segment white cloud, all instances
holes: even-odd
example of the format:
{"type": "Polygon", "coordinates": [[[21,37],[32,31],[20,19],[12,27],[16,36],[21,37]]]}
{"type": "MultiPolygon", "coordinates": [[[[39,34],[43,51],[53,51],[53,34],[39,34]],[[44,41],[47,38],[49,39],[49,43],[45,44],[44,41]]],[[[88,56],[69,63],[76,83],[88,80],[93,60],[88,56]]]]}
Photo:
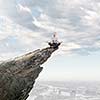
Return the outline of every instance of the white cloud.
{"type": "Polygon", "coordinates": [[[20,13],[27,12],[29,12],[31,15],[31,10],[27,7],[25,5],[25,7],[20,4],[18,4],[17,7],[18,11],[20,11],[20,13]]]}
{"type": "MultiPolygon", "coordinates": [[[[100,23],[100,10],[99,12],[100,7],[100,3],[99,1],[91,0],[63,0],[65,1],[57,0],[46,0],[48,1],[42,0],[43,1],[37,0],[28,0],[30,1],[24,0],[17,0],[19,1],[14,0],[10,0],[9,2],[6,0],[1,0],[0,2],[2,6],[0,6],[0,22],[2,22],[0,25],[2,30],[0,30],[0,41],[4,40],[8,43],[8,37],[16,37],[16,41],[15,43],[18,47],[17,46],[18,49],[23,51],[23,48],[25,51],[28,47],[29,49],[27,50],[32,50],[33,48],[40,47],[44,45],[44,41],[50,40],[52,34],[51,33],[55,31],[59,32],[59,37],[62,42],[63,40],[63,44],[60,49],[62,51],[59,53],[68,53],[66,54],[76,53],[83,54],[83,50],[85,54],[89,53],[88,54],[94,51],[98,51],[100,47],[99,43],[100,37],[100,32],[99,34],[100,28],[99,29],[100,23]],[[17,45],[20,44],[19,46],[17,45]]],[[[6,45],[11,46],[10,42],[6,45]]]]}

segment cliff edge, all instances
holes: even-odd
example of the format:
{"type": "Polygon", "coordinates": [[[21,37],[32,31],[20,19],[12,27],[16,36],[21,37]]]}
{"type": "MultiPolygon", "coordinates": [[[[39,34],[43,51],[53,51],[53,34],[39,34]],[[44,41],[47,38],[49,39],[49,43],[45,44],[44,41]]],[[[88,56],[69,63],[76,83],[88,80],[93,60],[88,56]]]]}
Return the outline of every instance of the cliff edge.
{"type": "Polygon", "coordinates": [[[46,48],[41,50],[39,49],[35,51],[31,52],[20,57],[18,57],[10,61],[6,61],[1,63],[0,66],[0,100],[26,100],[28,98],[29,94],[29,93],[33,87],[34,83],[35,83],[35,79],[37,78],[39,74],[42,70],[43,68],[39,66],[41,65],[49,58],[54,51],[58,49],[59,48],[52,47],[48,47],[46,48]]]}

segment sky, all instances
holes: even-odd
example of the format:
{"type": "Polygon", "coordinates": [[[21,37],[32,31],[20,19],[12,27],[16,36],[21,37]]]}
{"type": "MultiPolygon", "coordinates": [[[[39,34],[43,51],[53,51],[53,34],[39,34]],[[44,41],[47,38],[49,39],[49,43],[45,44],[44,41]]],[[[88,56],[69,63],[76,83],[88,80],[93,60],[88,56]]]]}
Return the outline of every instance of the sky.
{"type": "Polygon", "coordinates": [[[99,60],[100,58],[100,26],[99,28],[100,22],[100,1],[98,0],[62,0],[9,0],[0,0],[0,61],[1,61],[13,58],[17,56],[19,56],[31,51],[41,48],[41,49],[48,46],[46,41],[50,41],[52,36],[53,32],[57,31],[59,41],[62,41],[62,45],[60,46],[59,50],[56,51],[46,63],[42,65],[45,69],[42,71],[38,80],[56,80],[60,81],[65,80],[99,80],[100,72],[99,74],[100,66],[99,60]]]}

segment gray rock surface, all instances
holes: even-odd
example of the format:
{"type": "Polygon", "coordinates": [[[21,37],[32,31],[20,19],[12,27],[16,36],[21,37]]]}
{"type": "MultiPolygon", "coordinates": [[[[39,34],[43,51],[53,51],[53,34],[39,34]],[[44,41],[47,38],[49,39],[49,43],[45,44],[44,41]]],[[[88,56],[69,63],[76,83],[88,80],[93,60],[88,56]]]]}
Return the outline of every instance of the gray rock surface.
{"type": "Polygon", "coordinates": [[[1,63],[0,66],[0,100],[26,100],[28,98],[29,94],[29,93],[33,87],[34,83],[35,83],[35,79],[37,78],[39,74],[42,70],[43,68],[39,66],[42,65],[46,60],[47,62],[47,60],[56,49],[57,51],[57,48],[49,47],[41,50],[39,49],[35,51],[31,52],[20,57],[18,57],[10,61],[6,61],[1,63]]]}

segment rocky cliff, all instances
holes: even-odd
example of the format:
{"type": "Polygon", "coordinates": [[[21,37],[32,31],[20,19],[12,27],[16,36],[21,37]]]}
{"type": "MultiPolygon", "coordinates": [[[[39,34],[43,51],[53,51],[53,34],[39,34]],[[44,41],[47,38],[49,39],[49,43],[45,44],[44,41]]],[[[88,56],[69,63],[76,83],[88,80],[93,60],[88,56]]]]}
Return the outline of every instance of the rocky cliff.
{"type": "Polygon", "coordinates": [[[0,100],[26,100],[28,98],[29,94],[29,93],[33,87],[34,83],[35,83],[35,79],[37,78],[39,74],[42,70],[43,68],[39,66],[41,65],[49,58],[54,51],[58,49],[59,48],[49,47],[41,50],[39,49],[35,51],[31,52],[20,57],[18,57],[10,61],[6,61],[1,63],[0,66],[0,100]]]}

